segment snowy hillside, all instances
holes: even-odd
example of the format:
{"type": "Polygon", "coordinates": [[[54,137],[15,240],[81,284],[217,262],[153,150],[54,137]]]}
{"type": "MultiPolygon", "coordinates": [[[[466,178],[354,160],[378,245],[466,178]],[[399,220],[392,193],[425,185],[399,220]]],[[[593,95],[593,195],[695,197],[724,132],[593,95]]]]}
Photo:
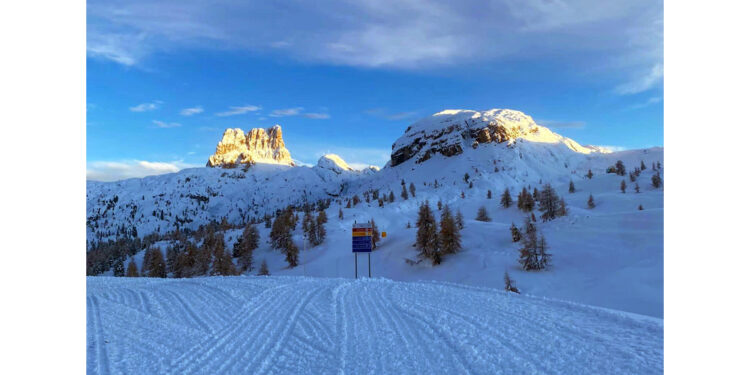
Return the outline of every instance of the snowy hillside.
{"type": "Polygon", "coordinates": [[[659,374],[663,372],[663,320],[554,300],[506,293],[500,290],[434,282],[406,283],[381,279],[357,280],[291,277],[239,277],[188,279],[87,278],[87,372],[91,374],[235,374],[242,373],[275,374],[354,374],[363,373],[386,374],[500,374],[534,373],[555,374],[659,374]]]}
{"type": "MultiPolygon", "coordinates": [[[[371,256],[373,275],[402,281],[435,280],[502,289],[504,271],[509,273],[524,294],[544,296],[658,317],[663,317],[663,189],[651,186],[651,176],[664,176],[662,148],[614,152],[581,145],[538,125],[528,116],[517,111],[493,110],[489,111],[444,111],[414,123],[394,145],[391,163],[380,169],[352,170],[339,156],[326,155],[313,167],[276,165],[259,163],[247,168],[196,168],[165,175],[107,183],[87,182],[87,236],[90,241],[105,241],[137,232],[139,238],[154,232],[165,234],[177,228],[195,230],[201,226],[226,217],[229,227],[222,231],[227,248],[231,250],[246,223],[289,206],[330,200],[325,227],[327,235],[321,245],[313,246],[304,236],[300,225],[292,232],[294,244],[301,250],[299,267],[289,268],[282,253],[269,245],[269,229],[259,222],[260,242],[253,255],[255,266],[249,273],[256,274],[260,261],[267,261],[271,274],[353,278],[353,256],[351,252],[351,224],[375,219],[380,231],[388,232],[371,256]],[[531,272],[520,270],[518,260],[519,243],[512,242],[509,229],[512,223],[519,227],[530,214],[516,208],[515,199],[523,187],[540,189],[548,182],[566,202],[569,214],[551,221],[535,223],[548,241],[553,262],[547,270],[531,272]],[[415,244],[417,212],[422,201],[427,201],[439,217],[438,203],[464,215],[465,228],[461,230],[462,251],[446,257],[443,263],[434,267],[426,262],[410,266],[417,258],[415,244]],[[647,166],[632,183],[628,177],[606,172],[620,159],[628,170],[647,166]],[[500,206],[500,196],[507,187],[515,203],[507,209],[500,206]],[[490,222],[474,220],[479,208],[486,207],[490,222]],[[394,202],[369,199],[377,189],[381,199],[393,192],[394,202]],[[412,183],[416,194],[400,195],[412,183]],[[590,194],[597,205],[592,209],[587,204],[590,194]],[[362,202],[347,207],[355,195],[362,202]],[[569,182],[573,182],[577,191],[568,193],[569,182]],[[627,189],[623,194],[619,187],[624,180],[627,189]],[[590,179],[585,176],[590,169],[593,175],[590,179]]],[[[165,255],[173,241],[165,238],[155,243],[165,255]]],[[[140,269],[145,250],[139,249],[132,258],[140,269]]],[[[110,263],[103,274],[113,275],[110,263]]],[[[362,256],[359,270],[367,268],[362,256]]]]}

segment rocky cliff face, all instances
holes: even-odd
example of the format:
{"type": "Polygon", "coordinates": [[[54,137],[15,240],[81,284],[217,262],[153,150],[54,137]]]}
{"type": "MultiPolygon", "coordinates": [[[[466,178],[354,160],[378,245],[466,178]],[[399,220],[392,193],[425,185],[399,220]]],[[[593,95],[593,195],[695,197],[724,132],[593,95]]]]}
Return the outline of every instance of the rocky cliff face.
{"type": "Polygon", "coordinates": [[[396,166],[414,157],[416,163],[422,163],[437,154],[449,157],[463,153],[468,148],[476,149],[480,144],[494,143],[501,144],[521,138],[536,142],[551,143],[562,143],[574,151],[582,153],[591,153],[595,150],[581,146],[574,141],[554,133],[544,127],[537,125],[531,117],[519,111],[504,109],[494,109],[482,112],[469,110],[446,110],[435,114],[429,117],[418,121],[407,128],[405,134],[392,145],[391,166],[396,166]]]}
{"type": "Polygon", "coordinates": [[[294,166],[289,152],[286,148],[282,136],[282,130],[278,124],[268,129],[258,128],[251,129],[246,135],[241,129],[226,129],[221,141],[217,145],[216,152],[208,158],[207,166],[214,167],[232,168],[242,164],[251,165],[257,163],[266,163],[287,165],[294,166]]]}

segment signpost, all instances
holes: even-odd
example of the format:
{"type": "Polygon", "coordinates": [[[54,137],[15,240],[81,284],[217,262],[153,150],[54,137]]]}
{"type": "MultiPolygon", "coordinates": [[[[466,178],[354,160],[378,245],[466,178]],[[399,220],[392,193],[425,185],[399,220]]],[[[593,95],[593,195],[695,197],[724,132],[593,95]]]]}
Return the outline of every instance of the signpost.
{"type": "Polygon", "coordinates": [[[370,222],[359,224],[355,222],[352,227],[352,251],[355,256],[355,280],[358,276],[358,260],[357,255],[361,252],[366,252],[368,255],[368,277],[371,277],[370,254],[372,250],[372,242],[373,230],[372,225],[370,222]]]}

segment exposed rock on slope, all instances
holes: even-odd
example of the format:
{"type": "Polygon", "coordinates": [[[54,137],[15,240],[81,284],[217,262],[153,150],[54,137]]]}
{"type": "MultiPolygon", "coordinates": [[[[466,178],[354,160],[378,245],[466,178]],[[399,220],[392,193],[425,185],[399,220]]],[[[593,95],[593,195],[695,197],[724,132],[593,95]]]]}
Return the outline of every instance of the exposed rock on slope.
{"type": "Polygon", "coordinates": [[[584,147],[572,140],[561,136],[544,127],[537,125],[531,117],[519,111],[504,109],[494,109],[482,112],[469,110],[447,110],[439,112],[427,118],[420,120],[408,127],[404,135],[392,145],[391,166],[396,166],[414,157],[419,164],[438,153],[448,157],[463,153],[468,147],[475,148],[484,143],[502,143],[521,138],[535,142],[550,143],[562,143],[572,150],[581,153],[587,154],[596,151],[589,148],[584,147]]]}
{"type": "Polygon", "coordinates": [[[278,124],[268,129],[258,128],[251,129],[246,135],[241,129],[226,129],[221,141],[217,145],[216,152],[208,158],[207,167],[218,167],[231,168],[241,164],[269,163],[294,166],[289,152],[284,145],[281,128],[278,124]]]}

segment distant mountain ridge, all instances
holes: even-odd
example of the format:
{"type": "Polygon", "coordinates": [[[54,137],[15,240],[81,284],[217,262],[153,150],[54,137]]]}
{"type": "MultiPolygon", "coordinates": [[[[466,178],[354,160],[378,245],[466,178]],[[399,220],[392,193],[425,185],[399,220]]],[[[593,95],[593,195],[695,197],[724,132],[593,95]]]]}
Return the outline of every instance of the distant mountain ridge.
{"type": "Polygon", "coordinates": [[[229,223],[237,224],[269,215],[289,205],[301,205],[327,199],[347,199],[353,195],[376,189],[398,193],[404,180],[417,186],[438,185],[449,195],[459,195],[466,173],[477,177],[476,186],[486,190],[515,189],[541,180],[559,183],[582,177],[589,168],[601,174],[620,157],[629,165],[644,159],[648,163],[662,159],[662,149],[636,150],[612,153],[608,150],[585,146],[536,124],[530,116],[518,111],[503,109],[495,109],[487,111],[445,110],[413,123],[394,143],[390,162],[382,169],[373,166],[355,171],[339,156],[332,154],[323,155],[315,166],[295,165],[283,140],[281,126],[252,129],[246,133],[240,129],[227,129],[207,163],[208,168],[194,168],[157,176],[111,182],[87,181],[87,239],[111,239],[128,232],[136,232],[141,236],[151,233],[165,233],[177,227],[194,229],[213,220],[219,221],[225,217],[229,223]]]}

